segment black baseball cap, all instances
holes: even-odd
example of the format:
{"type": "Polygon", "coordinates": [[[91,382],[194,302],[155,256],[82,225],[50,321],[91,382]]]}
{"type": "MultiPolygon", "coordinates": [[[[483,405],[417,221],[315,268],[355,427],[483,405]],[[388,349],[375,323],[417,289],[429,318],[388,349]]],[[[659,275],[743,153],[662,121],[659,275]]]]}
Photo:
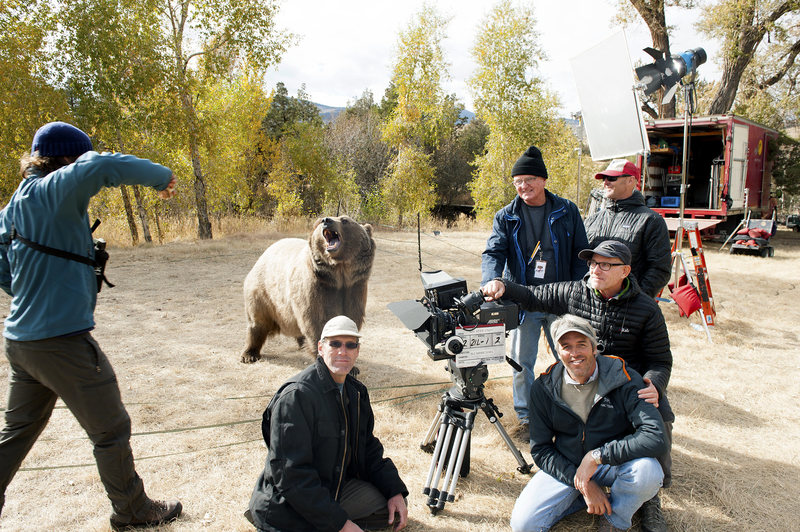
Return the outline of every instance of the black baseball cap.
{"type": "Polygon", "coordinates": [[[623,264],[627,265],[631,265],[631,253],[628,247],[624,244],[618,241],[612,240],[607,240],[602,242],[593,249],[585,249],[579,252],[578,257],[584,260],[590,260],[595,254],[610,258],[617,258],[621,259],[623,264]]]}

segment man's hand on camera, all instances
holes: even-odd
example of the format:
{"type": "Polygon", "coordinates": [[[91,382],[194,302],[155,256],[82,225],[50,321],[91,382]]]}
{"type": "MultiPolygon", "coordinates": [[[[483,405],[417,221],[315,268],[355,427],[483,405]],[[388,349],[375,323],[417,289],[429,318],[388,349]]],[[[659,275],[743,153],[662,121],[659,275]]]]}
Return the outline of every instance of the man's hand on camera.
{"type": "Polygon", "coordinates": [[[168,185],[165,189],[158,192],[159,197],[164,200],[172,198],[176,193],[175,188],[177,181],[173,173],[170,181],[168,185]]]}
{"type": "Polygon", "coordinates": [[[502,297],[505,291],[505,286],[502,281],[496,279],[490,281],[480,288],[483,295],[487,301],[493,301],[502,297]]]}

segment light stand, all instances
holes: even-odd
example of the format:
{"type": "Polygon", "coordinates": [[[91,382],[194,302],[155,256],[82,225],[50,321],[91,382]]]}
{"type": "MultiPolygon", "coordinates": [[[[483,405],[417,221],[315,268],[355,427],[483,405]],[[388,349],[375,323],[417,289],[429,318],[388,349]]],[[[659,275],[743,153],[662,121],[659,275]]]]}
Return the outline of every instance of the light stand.
{"type": "MultiPolygon", "coordinates": [[[[683,236],[684,232],[685,198],[687,187],[687,175],[688,159],[690,147],[690,129],[691,131],[690,119],[693,112],[692,95],[695,87],[694,82],[697,73],[693,71],[688,77],[689,81],[683,85],[684,89],[684,119],[681,174],[681,179],[679,207],[679,223],[675,236],[676,242],[675,249],[675,253],[682,254],[683,236]]],[[[673,286],[677,287],[680,273],[680,263],[675,260],[674,270],[673,286]]]]}

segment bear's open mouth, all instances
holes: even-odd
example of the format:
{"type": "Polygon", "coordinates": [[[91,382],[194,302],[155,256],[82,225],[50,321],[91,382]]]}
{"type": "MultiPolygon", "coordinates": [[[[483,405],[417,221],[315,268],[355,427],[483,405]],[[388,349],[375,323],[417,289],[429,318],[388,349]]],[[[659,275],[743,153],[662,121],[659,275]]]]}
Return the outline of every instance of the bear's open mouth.
{"type": "Polygon", "coordinates": [[[327,229],[323,229],[323,235],[326,241],[326,251],[330,252],[336,250],[339,246],[341,242],[339,234],[337,232],[327,229]]]}

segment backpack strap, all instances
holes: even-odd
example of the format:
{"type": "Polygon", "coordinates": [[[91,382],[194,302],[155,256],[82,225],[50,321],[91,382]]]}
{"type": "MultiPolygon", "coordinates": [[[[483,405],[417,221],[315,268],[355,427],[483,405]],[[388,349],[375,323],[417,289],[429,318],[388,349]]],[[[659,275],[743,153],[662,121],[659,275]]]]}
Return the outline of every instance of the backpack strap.
{"type": "MultiPolygon", "coordinates": [[[[105,242],[100,239],[94,239],[94,246],[95,258],[93,259],[66,251],[44,245],[30,240],[24,237],[17,232],[13,223],[9,243],[15,239],[19,241],[23,244],[37,251],[88,265],[94,268],[97,279],[97,291],[100,292],[103,283],[110,287],[115,287],[105,276],[105,267],[109,256],[105,248],[105,242]],[[103,246],[99,249],[98,242],[102,242],[103,246]]],[[[100,220],[97,218],[91,228],[91,233],[100,225],[100,220]]]]}
{"type": "Polygon", "coordinates": [[[12,224],[11,240],[17,240],[29,247],[35,250],[48,254],[89,265],[94,267],[98,265],[96,261],[87,257],[79,255],[66,251],[40,244],[27,239],[17,232],[15,227],[12,224]]]}

